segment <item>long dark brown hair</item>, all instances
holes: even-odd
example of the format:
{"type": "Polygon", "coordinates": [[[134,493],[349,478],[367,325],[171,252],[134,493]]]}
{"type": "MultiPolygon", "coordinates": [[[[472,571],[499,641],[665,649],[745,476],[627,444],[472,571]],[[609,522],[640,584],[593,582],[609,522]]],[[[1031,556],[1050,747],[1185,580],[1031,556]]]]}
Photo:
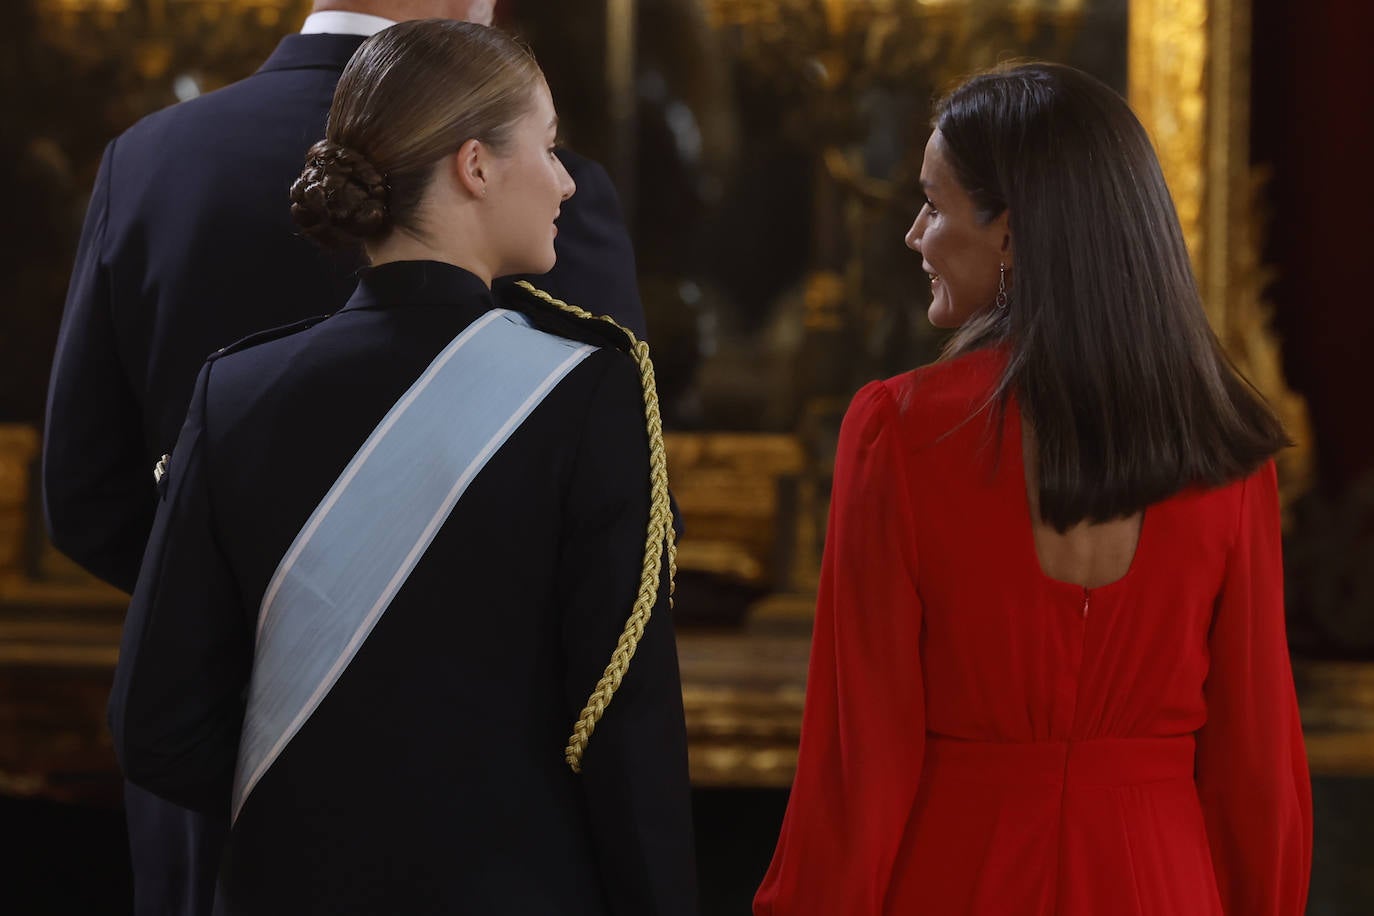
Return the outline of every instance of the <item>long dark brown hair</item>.
{"type": "Polygon", "coordinates": [[[1003,407],[1014,392],[1036,441],[1040,516],[1056,529],[1128,516],[1193,484],[1220,484],[1242,477],[1290,442],[1277,416],[1230,362],[1207,322],[1172,199],[1147,134],[1122,98],[1099,80],[1067,66],[1025,62],[978,74],[960,85],[939,103],[934,121],[956,173],[985,222],[1008,210],[1015,257],[1008,308],[989,308],[969,321],[950,341],[945,358],[1001,343],[1010,355],[993,399],[1003,407]]]}

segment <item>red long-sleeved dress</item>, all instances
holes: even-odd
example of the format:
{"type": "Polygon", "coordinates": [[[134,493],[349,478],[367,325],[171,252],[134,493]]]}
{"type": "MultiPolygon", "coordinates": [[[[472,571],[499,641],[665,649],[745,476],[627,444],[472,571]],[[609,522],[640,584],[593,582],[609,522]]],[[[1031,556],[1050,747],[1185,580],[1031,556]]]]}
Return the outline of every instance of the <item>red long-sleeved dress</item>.
{"type": "Polygon", "coordinates": [[[1122,580],[1091,590],[1047,577],[1037,559],[1024,482],[1020,417],[1014,399],[999,426],[993,409],[963,423],[984,402],[1004,362],[1000,351],[990,349],[867,386],[857,394],[842,427],[814,634],[798,769],[775,857],[754,902],[755,916],[903,914],[1017,916],[1289,916],[1305,907],[1311,852],[1310,784],[1284,631],[1279,511],[1274,465],[1221,488],[1187,490],[1146,509],[1135,559],[1122,580]]]}

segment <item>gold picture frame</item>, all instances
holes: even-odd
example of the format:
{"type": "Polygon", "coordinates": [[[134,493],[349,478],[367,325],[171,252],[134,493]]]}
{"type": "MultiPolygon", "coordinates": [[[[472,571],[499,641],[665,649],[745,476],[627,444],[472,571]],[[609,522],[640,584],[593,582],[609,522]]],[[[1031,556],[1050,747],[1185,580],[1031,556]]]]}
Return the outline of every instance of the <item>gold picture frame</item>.
{"type": "Polygon", "coordinates": [[[1311,442],[1305,403],[1289,388],[1284,377],[1278,339],[1270,327],[1270,309],[1262,297],[1273,273],[1260,262],[1261,222],[1256,200],[1264,175],[1249,164],[1251,13],[1246,0],[1129,0],[1128,77],[1129,101],[1152,137],[1176,205],[1209,320],[1232,360],[1279,412],[1297,446],[1282,453],[1278,461],[1285,505],[1311,484],[1311,442]]]}

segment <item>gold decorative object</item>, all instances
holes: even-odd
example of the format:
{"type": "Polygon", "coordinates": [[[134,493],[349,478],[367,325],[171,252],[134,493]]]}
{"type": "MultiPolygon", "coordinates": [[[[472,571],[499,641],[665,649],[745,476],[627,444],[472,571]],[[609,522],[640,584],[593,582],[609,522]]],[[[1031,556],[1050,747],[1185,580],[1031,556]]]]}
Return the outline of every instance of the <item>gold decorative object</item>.
{"type": "Polygon", "coordinates": [[[1305,743],[1310,765],[1315,775],[1367,777],[1374,773],[1374,667],[1368,664],[1295,660],[1294,676],[1301,707],[1305,743]]]}
{"type": "MultiPolygon", "coordinates": [[[[46,37],[55,46],[79,60],[119,63],[114,72],[124,79],[133,74],[146,84],[159,86],[182,74],[194,74],[203,92],[250,74],[285,33],[302,21],[310,8],[310,0],[37,0],[37,7],[46,37]]],[[[149,99],[140,113],[162,106],[149,99]]]]}
{"type": "Polygon", "coordinates": [[[780,483],[802,472],[803,453],[797,438],[786,435],[731,433],[665,433],[664,440],[671,471],[671,483],[688,535],[679,547],[678,564],[681,570],[707,573],[737,582],[769,588],[783,586],[788,570],[779,568],[779,552],[787,546],[780,541],[789,520],[781,510],[780,483]]]}
{"type": "Polygon", "coordinates": [[[680,632],[678,639],[679,661],[684,685],[683,695],[689,741],[689,765],[694,786],[742,786],[784,788],[790,785],[796,768],[810,639],[810,599],[804,617],[785,628],[762,629],[757,626],[743,632],[720,633],[680,632]]]}
{"type": "Polygon", "coordinates": [[[31,474],[39,449],[39,436],[35,429],[27,425],[11,424],[0,424],[0,580],[23,576],[27,558],[25,548],[29,532],[27,511],[30,493],[31,474]]]}
{"type": "MultiPolygon", "coordinates": [[[[780,596],[767,600],[742,633],[684,633],[678,639],[688,733],[691,775],[694,785],[786,788],[794,776],[800,735],[810,637],[811,598],[780,596]]],[[[1309,765],[1314,776],[1368,776],[1374,773],[1374,670],[1367,664],[1298,660],[1293,666],[1301,707],[1309,765]]]]}
{"type": "Polygon", "coordinates": [[[667,463],[654,369],[647,343],[637,339],[634,333],[607,316],[599,316],[558,299],[523,280],[516,284],[538,300],[586,321],[601,321],[622,332],[629,341],[629,353],[639,369],[649,450],[650,507],[641,570],[641,580],[635,601],[610,661],[578,718],[566,749],[566,761],[574,773],[580,773],[582,757],[592,734],[623,680],[657,601],[662,568],[666,560],[670,603],[674,592],[677,550],[668,485],[667,463]]]}
{"type": "Polygon", "coordinates": [[[1150,134],[1170,188],[1196,272],[1201,278],[1204,249],[1202,206],[1204,184],[1207,101],[1205,76],[1208,60],[1208,0],[1130,0],[1129,11],[1128,81],[1130,103],[1150,134]]]}
{"type": "Polygon", "coordinates": [[[1250,10],[1244,0],[1129,0],[1129,100],[1153,139],[1177,208],[1211,324],[1231,358],[1277,410],[1298,445],[1279,456],[1280,480],[1286,505],[1311,484],[1310,434],[1305,402],[1288,388],[1282,370],[1279,342],[1270,327],[1270,310],[1262,295],[1273,274],[1259,262],[1260,236],[1256,200],[1260,177],[1249,165],[1249,120],[1250,10]]]}

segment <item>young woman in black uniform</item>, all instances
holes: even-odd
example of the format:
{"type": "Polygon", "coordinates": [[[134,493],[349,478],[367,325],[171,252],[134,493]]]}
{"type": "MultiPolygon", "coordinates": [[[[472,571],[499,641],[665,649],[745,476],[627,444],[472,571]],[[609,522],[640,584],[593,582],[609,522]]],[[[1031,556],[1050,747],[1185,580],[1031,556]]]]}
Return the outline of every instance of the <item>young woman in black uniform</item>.
{"type": "Polygon", "coordinates": [[[290,198],[303,232],[331,245],[364,245],[371,263],[350,302],[332,317],[256,336],[213,357],[202,370],[181,439],[162,468],[160,510],[130,612],[110,710],[117,748],[128,779],[189,808],[229,814],[232,824],[220,873],[217,913],[683,915],[696,911],[685,733],[669,600],[673,541],[648,352],[623,331],[524,289],[493,296],[493,279],[550,270],[560,204],[576,190],[553,151],[557,120],[547,86],[530,53],[498,30],[435,19],[396,25],[366,41],[339,82],[325,140],[315,144],[290,198]]]}

